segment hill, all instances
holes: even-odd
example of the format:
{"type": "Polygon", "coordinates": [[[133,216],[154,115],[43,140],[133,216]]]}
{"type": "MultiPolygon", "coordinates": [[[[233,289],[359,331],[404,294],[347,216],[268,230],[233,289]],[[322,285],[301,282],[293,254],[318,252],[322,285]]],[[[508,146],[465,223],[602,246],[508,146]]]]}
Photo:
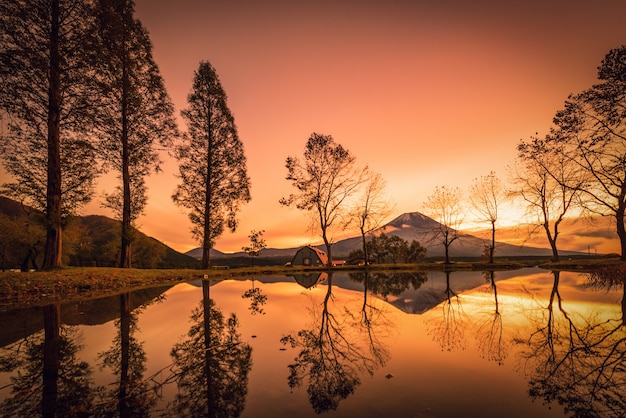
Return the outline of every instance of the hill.
{"type": "MultiPolygon", "coordinates": [[[[41,212],[0,195],[0,269],[33,268],[37,269],[41,263],[45,234],[41,212]]],[[[71,266],[101,266],[108,267],[117,265],[121,227],[120,222],[104,216],[68,216],[64,230],[63,264],[71,266]]],[[[132,247],[133,255],[133,267],[142,268],[199,268],[199,262],[194,258],[176,251],[157,240],[144,234],[138,230],[134,230],[132,247]]]]}

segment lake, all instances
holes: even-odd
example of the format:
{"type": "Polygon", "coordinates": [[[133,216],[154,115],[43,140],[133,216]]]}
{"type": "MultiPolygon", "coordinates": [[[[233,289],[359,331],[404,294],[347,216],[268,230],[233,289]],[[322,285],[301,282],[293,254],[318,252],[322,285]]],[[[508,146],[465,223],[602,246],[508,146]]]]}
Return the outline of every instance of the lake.
{"type": "Polygon", "coordinates": [[[549,417],[578,416],[623,417],[626,413],[626,337],[623,274],[592,274],[524,269],[498,272],[342,272],[289,276],[263,276],[211,282],[200,281],[124,294],[91,301],[0,313],[0,410],[3,416],[119,416],[312,417],[320,415],[331,417],[549,417]]]}

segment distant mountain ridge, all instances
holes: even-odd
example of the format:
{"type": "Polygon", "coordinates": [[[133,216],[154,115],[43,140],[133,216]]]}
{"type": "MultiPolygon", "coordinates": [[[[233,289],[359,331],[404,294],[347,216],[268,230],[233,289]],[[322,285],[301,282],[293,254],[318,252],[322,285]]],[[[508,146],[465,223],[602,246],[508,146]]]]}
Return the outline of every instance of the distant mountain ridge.
{"type": "MultiPolygon", "coordinates": [[[[444,255],[446,249],[437,239],[437,230],[440,226],[439,222],[419,212],[404,213],[369,234],[377,236],[382,234],[398,236],[409,242],[416,240],[423,246],[427,248],[427,257],[440,257],[444,255]]],[[[481,257],[489,241],[469,234],[460,233],[460,235],[450,246],[450,258],[461,257],[481,257]]],[[[548,257],[552,255],[551,249],[531,246],[519,246],[500,242],[496,242],[495,253],[496,257],[533,256],[548,257]]],[[[332,245],[334,258],[345,258],[351,251],[361,248],[362,244],[361,237],[357,236],[338,241],[332,245]]],[[[267,248],[261,251],[260,257],[288,257],[293,256],[299,247],[282,249],[274,248],[267,248]]],[[[211,257],[220,258],[241,257],[247,255],[243,252],[225,253],[212,249],[211,257]]],[[[201,258],[201,249],[197,248],[185,253],[195,258],[201,258]]],[[[573,251],[559,251],[562,256],[574,255],[580,255],[584,253],[573,251]]],[[[324,245],[315,245],[315,247],[325,250],[324,245]]]]}

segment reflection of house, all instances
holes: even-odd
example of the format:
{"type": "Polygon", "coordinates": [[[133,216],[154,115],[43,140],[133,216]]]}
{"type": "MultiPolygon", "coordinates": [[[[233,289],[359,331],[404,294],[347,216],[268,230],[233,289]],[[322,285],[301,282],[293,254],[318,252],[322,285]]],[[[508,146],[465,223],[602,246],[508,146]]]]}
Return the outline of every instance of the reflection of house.
{"type": "Polygon", "coordinates": [[[324,271],[319,273],[297,274],[293,276],[296,282],[307,289],[313,287],[318,284],[326,280],[328,276],[324,271]]]}
{"type": "Polygon", "coordinates": [[[328,259],[327,255],[324,251],[310,246],[306,246],[299,249],[294,256],[291,262],[295,267],[296,265],[303,266],[322,266],[327,264],[328,259]]]}

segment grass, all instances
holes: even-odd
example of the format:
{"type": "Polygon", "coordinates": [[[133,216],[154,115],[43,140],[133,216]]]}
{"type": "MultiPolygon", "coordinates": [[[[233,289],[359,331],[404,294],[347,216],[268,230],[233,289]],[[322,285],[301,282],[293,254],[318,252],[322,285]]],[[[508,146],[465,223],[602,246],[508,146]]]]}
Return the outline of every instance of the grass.
{"type": "MultiPolygon", "coordinates": [[[[137,269],[65,267],[57,270],[25,273],[15,272],[0,272],[0,310],[4,311],[31,306],[41,306],[53,303],[88,299],[113,295],[129,291],[201,279],[218,280],[233,277],[268,275],[289,275],[317,271],[327,271],[326,267],[255,266],[255,267],[222,268],[216,267],[209,270],[177,269],[137,269]]],[[[542,268],[581,271],[620,263],[619,259],[600,259],[574,260],[558,263],[549,263],[537,260],[520,262],[505,260],[492,264],[473,261],[461,261],[446,265],[441,262],[426,262],[415,264],[390,264],[369,266],[370,270],[440,271],[445,270],[507,270],[516,269],[531,265],[541,265],[542,268]]],[[[363,266],[341,266],[330,270],[347,272],[364,270],[363,266]]]]}

